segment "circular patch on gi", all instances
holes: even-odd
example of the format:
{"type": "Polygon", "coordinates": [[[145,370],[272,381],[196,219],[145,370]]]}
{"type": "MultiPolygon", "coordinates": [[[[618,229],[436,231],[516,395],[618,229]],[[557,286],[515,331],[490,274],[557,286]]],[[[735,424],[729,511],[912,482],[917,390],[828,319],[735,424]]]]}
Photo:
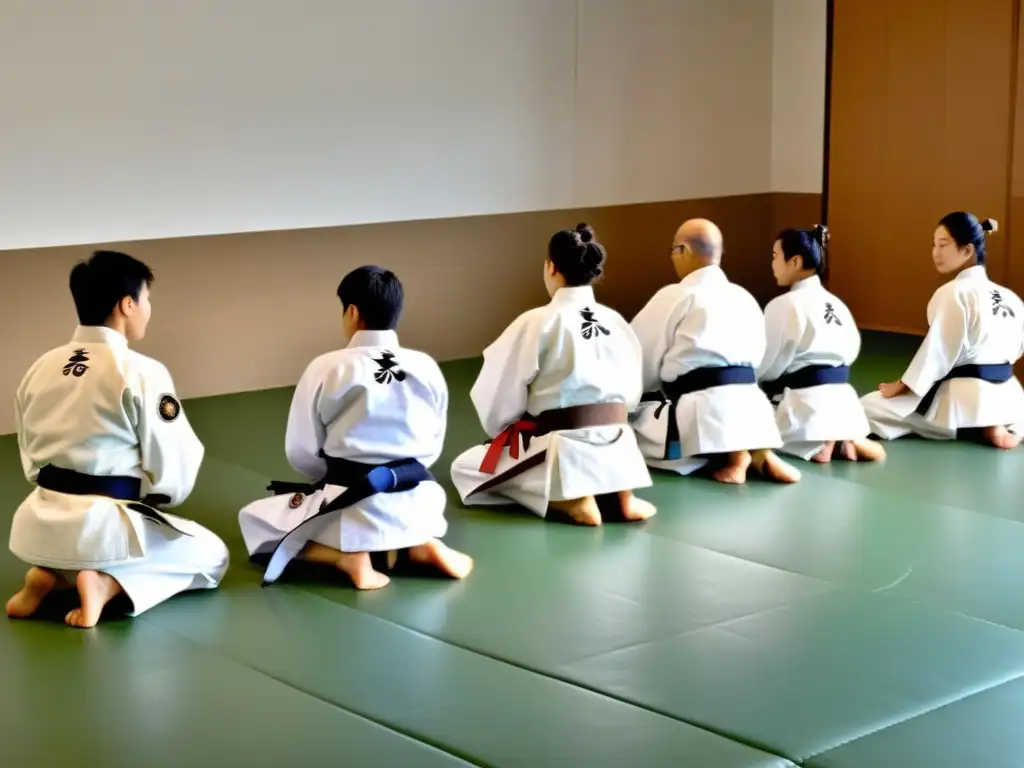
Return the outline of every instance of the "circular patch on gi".
{"type": "Polygon", "coordinates": [[[295,493],[291,498],[289,502],[289,507],[292,509],[296,509],[301,506],[304,500],[304,494],[300,493],[295,493]]]}
{"type": "Polygon", "coordinates": [[[160,416],[164,421],[171,422],[175,420],[180,414],[181,410],[181,406],[178,400],[172,394],[164,394],[159,401],[158,410],[160,416]]]}

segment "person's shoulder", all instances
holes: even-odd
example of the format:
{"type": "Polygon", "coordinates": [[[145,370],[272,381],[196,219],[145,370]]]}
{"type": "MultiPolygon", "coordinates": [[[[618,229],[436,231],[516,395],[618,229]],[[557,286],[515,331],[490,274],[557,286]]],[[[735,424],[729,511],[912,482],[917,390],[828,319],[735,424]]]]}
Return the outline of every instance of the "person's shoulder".
{"type": "Polygon", "coordinates": [[[146,355],[129,348],[122,351],[112,350],[115,357],[119,360],[122,373],[127,377],[132,378],[138,377],[148,381],[152,380],[170,383],[172,378],[169,368],[161,361],[153,357],[146,355]]]}

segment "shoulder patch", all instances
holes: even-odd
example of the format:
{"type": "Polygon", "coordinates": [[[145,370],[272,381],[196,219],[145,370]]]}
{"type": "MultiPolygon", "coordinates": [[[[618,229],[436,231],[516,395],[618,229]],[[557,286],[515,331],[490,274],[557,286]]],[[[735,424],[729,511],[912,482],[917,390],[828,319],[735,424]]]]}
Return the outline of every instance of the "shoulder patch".
{"type": "Polygon", "coordinates": [[[839,318],[836,313],[833,305],[830,301],[825,303],[824,319],[827,324],[831,324],[842,325],[839,318]]]}
{"type": "Polygon", "coordinates": [[[181,408],[181,404],[172,394],[165,394],[161,396],[158,407],[160,418],[167,422],[172,422],[180,416],[181,408]]]}
{"type": "Polygon", "coordinates": [[[304,493],[296,493],[289,499],[289,508],[293,510],[299,508],[302,504],[305,498],[304,493]]]}

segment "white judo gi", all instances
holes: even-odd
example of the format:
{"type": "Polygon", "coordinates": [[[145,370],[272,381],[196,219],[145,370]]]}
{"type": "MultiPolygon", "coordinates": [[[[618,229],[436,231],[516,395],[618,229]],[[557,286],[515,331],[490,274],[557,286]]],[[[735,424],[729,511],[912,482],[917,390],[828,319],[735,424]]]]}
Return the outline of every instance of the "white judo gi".
{"type": "MultiPolygon", "coordinates": [[[[401,459],[414,459],[429,468],[441,454],[447,426],[448,389],[439,365],[427,354],[401,347],[395,331],[359,331],[345,348],[321,355],[308,366],[294,392],[287,425],[285,450],[290,466],[316,484],[308,493],[282,493],[252,502],[239,512],[240,528],[250,555],[270,553],[283,537],[349,488],[330,473],[328,461],[345,460],[363,465],[378,465],[401,459]]],[[[386,552],[417,546],[446,534],[446,492],[436,481],[428,480],[407,490],[375,494],[326,517],[325,526],[308,539],[343,552],[386,552]]]]}
{"type": "Polygon", "coordinates": [[[460,454],[451,467],[452,480],[464,503],[485,505],[517,503],[545,518],[550,501],[566,501],[648,487],[653,484],[628,422],[628,412],[635,408],[642,394],[640,347],[628,324],[617,312],[597,303],[591,286],[560,288],[548,304],[520,315],[484,352],[484,365],[470,393],[482,426],[497,445],[478,445],[460,454]],[[548,417],[555,428],[521,442],[514,425],[524,419],[543,422],[548,417]],[[621,411],[621,418],[598,413],[593,418],[583,415],[588,406],[602,405],[604,411],[621,411]],[[483,483],[495,483],[490,489],[476,492],[483,483]],[[485,466],[489,450],[495,466],[485,466]]]}
{"type": "Polygon", "coordinates": [[[756,383],[755,369],[767,348],[764,316],[752,294],[730,281],[718,265],[709,265],[658,291],[631,323],[643,349],[643,380],[645,392],[663,392],[666,399],[660,403],[646,395],[633,420],[638,442],[649,466],[689,474],[703,467],[711,454],[782,447],[771,403],[756,383]],[[669,430],[672,412],[678,439],[669,430]],[[674,408],[669,404],[676,395],[674,408]]]}
{"type": "Polygon", "coordinates": [[[911,363],[901,379],[911,391],[886,400],[878,391],[865,395],[861,400],[873,432],[883,439],[893,439],[913,433],[929,439],[956,439],[958,429],[1004,426],[1018,433],[1024,424],[1024,392],[1011,367],[1024,353],[1024,305],[1014,292],[989,280],[983,266],[974,266],[963,271],[936,291],[927,305],[928,332],[911,363]]]}
{"type": "Polygon", "coordinates": [[[757,370],[757,379],[776,404],[776,421],[783,443],[780,451],[807,460],[819,453],[827,442],[865,439],[871,431],[857,393],[848,381],[849,369],[859,355],[861,338],[852,314],[842,301],[824,288],[819,277],[815,275],[794,283],[788,292],[772,300],[764,311],[767,336],[766,352],[757,370]]]}
{"type": "Polygon", "coordinates": [[[42,355],[27,372],[15,396],[15,413],[19,447],[25,478],[36,486],[15,512],[10,535],[10,551],[26,563],[56,571],[73,582],[75,571],[100,570],[117,580],[132,603],[131,615],[138,615],[181,591],[217,588],[230,562],[226,546],[216,535],[191,521],[137,504],[142,497],[153,494],[163,496],[160,506],[176,507],[192,492],[205,450],[193,431],[176,396],[170,374],[161,363],[132,351],[124,335],[103,326],[78,327],[70,343],[42,355]]]}

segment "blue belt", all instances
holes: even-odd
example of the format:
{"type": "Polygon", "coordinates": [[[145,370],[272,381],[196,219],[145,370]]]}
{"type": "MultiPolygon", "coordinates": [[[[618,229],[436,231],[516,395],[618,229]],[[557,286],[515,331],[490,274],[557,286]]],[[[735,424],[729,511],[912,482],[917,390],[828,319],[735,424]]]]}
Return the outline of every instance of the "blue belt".
{"type": "Polygon", "coordinates": [[[668,408],[668,420],[665,447],[664,460],[678,460],[681,456],[680,439],[676,417],[677,401],[684,395],[714,387],[738,384],[756,384],[756,376],[753,366],[732,366],[702,367],[688,372],[671,382],[663,382],[661,391],[644,393],[640,402],[661,402],[655,413],[656,418],[660,416],[663,409],[668,408]]]}
{"type": "Polygon", "coordinates": [[[164,495],[152,494],[140,499],[141,493],[141,480],[135,477],[110,475],[106,476],[92,475],[50,465],[40,468],[36,482],[39,487],[58,493],[80,496],[92,495],[105,497],[126,502],[125,506],[156,522],[167,526],[184,535],[192,535],[178,526],[156,508],[159,504],[169,503],[170,498],[164,495]]]}
{"type": "Polygon", "coordinates": [[[783,375],[771,381],[763,381],[759,384],[763,390],[770,398],[782,393],[786,389],[803,389],[822,385],[835,384],[849,384],[850,370],[847,365],[810,365],[783,375]]]}
{"type": "Polygon", "coordinates": [[[1007,362],[998,364],[968,364],[955,367],[947,374],[936,382],[932,386],[921,399],[915,411],[919,415],[924,416],[930,408],[942,383],[953,379],[964,378],[974,378],[993,383],[1003,383],[1013,377],[1013,366],[1007,362]]]}
{"type": "Polygon", "coordinates": [[[320,455],[327,460],[327,474],[315,484],[304,484],[273,482],[267,488],[273,492],[306,493],[321,489],[327,484],[345,486],[346,490],[329,503],[325,502],[317,513],[303,521],[283,536],[273,547],[263,580],[264,587],[278,579],[290,561],[295,558],[306,544],[327,526],[330,516],[354,505],[378,493],[394,493],[412,489],[421,483],[435,479],[428,469],[416,459],[401,459],[378,465],[372,465],[320,455]]]}

